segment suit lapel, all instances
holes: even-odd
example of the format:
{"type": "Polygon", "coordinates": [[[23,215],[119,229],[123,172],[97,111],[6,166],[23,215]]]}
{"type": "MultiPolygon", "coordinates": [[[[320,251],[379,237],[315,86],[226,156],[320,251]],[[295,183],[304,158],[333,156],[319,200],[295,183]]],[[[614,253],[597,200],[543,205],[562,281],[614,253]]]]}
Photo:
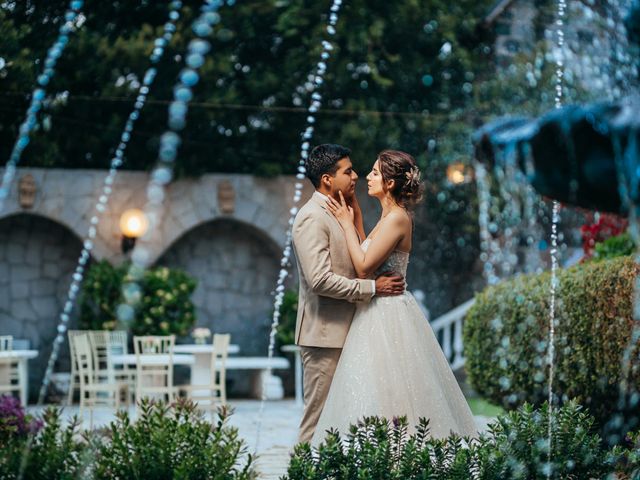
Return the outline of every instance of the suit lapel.
{"type": "Polygon", "coordinates": [[[332,219],[333,225],[341,228],[339,223],[337,219],[333,215],[331,212],[329,212],[326,206],[326,201],[323,195],[316,191],[313,194],[311,198],[312,201],[322,208],[326,215],[327,215],[332,219]]]}

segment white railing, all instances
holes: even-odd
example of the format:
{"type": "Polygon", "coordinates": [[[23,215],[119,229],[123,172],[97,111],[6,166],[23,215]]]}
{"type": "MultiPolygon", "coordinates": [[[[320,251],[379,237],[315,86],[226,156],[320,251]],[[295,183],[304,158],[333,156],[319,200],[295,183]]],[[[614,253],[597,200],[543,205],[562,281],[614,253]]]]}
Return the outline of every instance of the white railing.
{"type": "Polygon", "coordinates": [[[435,334],[439,341],[443,351],[450,364],[452,369],[456,370],[464,366],[465,360],[463,353],[463,339],[462,332],[464,316],[474,303],[473,298],[433,320],[430,324],[435,334]]]}

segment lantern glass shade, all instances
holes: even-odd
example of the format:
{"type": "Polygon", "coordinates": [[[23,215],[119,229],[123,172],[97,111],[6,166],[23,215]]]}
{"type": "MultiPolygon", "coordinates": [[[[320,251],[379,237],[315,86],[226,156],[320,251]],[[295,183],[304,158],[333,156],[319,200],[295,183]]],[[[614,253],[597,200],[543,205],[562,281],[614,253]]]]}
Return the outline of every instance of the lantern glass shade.
{"type": "Polygon", "coordinates": [[[138,209],[129,209],[123,213],[120,219],[120,228],[123,235],[130,238],[138,238],[144,235],[148,228],[148,219],[142,211],[138,209]]]}
{"type": "Polygon", "coordinates": [[[471,173],[470,168],[466,166],[462,163],[459,162],[448,165],[446,174],[448,180],[451,184],[458,185],[469,182],[471,179],[471,173]]]}

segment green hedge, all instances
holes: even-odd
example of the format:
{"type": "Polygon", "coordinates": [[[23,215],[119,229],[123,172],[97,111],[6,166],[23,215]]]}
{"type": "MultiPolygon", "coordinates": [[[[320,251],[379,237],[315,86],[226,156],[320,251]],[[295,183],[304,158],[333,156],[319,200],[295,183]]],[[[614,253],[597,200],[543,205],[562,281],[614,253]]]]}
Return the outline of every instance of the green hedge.
{"type": "MultiPolygon", "coordinates": [[[[558,272],[555,337],[556,342],[554,390],[562,402],[573,398],[590,410],[601,426],[616,412],[622,373],[621,358],[631,336],[632,324],[632,294],[635,277],[639,269],[629,256],[578,265],[558,272]]],[[[464,338],[467,372],[471,383],[478,393],[494,403],[513,408],[527,402],[539,405],[547,399],[548,370],[546,360],[550,304],[550,273],[534,276],[522,276],[488,288],[476,297],[476,302],[466,316],[464,338]]],[[[637,386],[640,381],[640,372],[636,367],[629,384],[637,386]]],[[[634,354],[637,359],[639,344],[635,344],[634,354]]]]}

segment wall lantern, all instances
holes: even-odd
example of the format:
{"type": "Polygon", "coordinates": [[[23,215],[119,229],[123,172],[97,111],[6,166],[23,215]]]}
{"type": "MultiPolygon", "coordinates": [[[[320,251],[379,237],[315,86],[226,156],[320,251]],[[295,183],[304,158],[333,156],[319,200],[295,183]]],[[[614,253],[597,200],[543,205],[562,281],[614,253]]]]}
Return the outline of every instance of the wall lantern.
{"type": "Polygon", "coordinates": [[[135,247],[136,239],[144,235],[148,228],[148,219],[142,211],[138,209],[129,209],[123,213],[120,219],[120,228],[123,236],[121,246],[122,252],[125,254],[135,247]]]}
{"type": "Polygon", "coordinates": [[[446,173],[447,178],[450,183],[454,185],[460,185],[471,181],[473,177],[473,172],[471,167],[464,164],[460,162],[457,162],[452,164],[448,165],[446,173]]]}

